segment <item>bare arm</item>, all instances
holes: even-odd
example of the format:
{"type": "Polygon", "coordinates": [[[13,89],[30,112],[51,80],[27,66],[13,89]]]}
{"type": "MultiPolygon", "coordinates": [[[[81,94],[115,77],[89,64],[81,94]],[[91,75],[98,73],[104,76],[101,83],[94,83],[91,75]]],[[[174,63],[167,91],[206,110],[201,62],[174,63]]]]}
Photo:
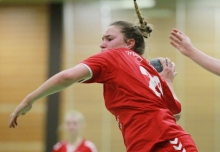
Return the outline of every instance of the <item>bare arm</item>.
{"type": "Polygon", "coordinates": [[[10,129],[12,127],[14,128],[17,124],[17,118],[19,115],[23,115],[27,113],[31,108],[33,103],[39,99],[47,96],[60,91],[68,87],[74,83],[79,81],[90,76],[90,72],[87,67],[81,64],[79,64],[74,67],[63,71],[55,75],[49,79],[45,82],[39,87],[34,91],[25,97],[23,100],[10,116],[9,121],[9,125],[10,129]]]}
{"type": "MultiPolygon", "coordinates": [[[[169,58],[163,59],[165,58],[159,58],[160,61],[163,67],[163,71],[160,73],[161,77],[165,80],[170,90],[171,91],[174,98],[174,100],[175,98],[178,102],[179,100],[174,90],[173,86],[173,82],[175,75],[176,77],[177,72],[175,70],[175,64],[172,62],[171,62],[169,58]]],[[[181,115],[182,114],[178,114],[174,115],[174,116],[177,122],[180,119],[181,115]]]]}
{"type": "Polygon", "coordinates": [[[201,66],[207,70],[219,76],[220,76],[220,60],[219,60],[208,55],[202,52],[198,49],[192,45],[190,38],[183,33],[176,29],[173,29],[170,36],[171,42],[169,42],[183,54],[188,57],[201,66]]]}

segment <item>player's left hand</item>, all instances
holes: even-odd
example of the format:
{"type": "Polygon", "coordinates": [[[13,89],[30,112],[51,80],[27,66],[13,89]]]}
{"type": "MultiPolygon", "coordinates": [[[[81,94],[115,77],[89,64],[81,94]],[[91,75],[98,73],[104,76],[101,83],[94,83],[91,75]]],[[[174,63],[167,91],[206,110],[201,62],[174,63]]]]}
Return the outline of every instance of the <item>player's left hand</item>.
{"type": "Polygon", "coordinates": [[[20,102],[22,103],[16,108],[14,112],[10,115],[8,124],[10,128],[14,128],[18,125],[17,120],[17,118],[21,115],[25,115],[30,109],[31,111],[32,105],[24,102],[20,102]]]}
{"type": "Polygon", "coordinates": [[[163,67],[163,71],[159,73],[162,78],[168,83],[172,83],[174,79],[174,78],[177,74],[177,72],[175,70],[175,64],[174,62],[170,62],[172,61],[168,58],[159,58],[160,61],[163,67]]]}

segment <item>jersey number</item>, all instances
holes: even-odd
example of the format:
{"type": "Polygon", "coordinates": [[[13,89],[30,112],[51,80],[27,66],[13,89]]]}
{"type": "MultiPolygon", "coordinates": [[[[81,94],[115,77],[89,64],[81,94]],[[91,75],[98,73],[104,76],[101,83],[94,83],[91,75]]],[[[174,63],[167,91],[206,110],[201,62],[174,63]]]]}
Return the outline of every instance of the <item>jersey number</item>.
{"type": "Polygon", "coordinates": [[[147,78],[148,76],[150,80],[149,81],[149,87],[152,91],[153,90],[154,93],[159,97],[161,97],[162,93],[163,95],[161,84],[159,78],[157,76],[153,76],[153,78],[150,74],[144,67],[140,66],[140,70],[142,74],[147,76],[147,78]],[[159,91],[156,89],[157,87],[159,90],[159,91]]]}

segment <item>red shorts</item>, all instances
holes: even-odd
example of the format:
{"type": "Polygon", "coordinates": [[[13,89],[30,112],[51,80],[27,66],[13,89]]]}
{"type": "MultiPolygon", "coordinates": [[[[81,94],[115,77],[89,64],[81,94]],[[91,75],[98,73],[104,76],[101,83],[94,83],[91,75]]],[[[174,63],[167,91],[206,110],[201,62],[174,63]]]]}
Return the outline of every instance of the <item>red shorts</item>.
{"type": "Polygon", "coordinates": [[[152,150],[150,151],[153,152],[198,152],[198,151],[194,142],[190,135],[184,135],[173,139],[156,144],[152,150]]]}

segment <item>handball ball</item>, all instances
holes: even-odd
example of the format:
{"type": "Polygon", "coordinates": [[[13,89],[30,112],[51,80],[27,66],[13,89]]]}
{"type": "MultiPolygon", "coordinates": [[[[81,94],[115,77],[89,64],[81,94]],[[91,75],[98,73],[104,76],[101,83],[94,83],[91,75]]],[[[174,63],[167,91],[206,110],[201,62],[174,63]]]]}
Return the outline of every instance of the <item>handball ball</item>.
{"type": "Polygon", "coordinates": [[[157,58],[155,58],[151,60],[150,63],[157,71],[159,74],[163,69],[162,65],[159,59],[157,58]]]}

